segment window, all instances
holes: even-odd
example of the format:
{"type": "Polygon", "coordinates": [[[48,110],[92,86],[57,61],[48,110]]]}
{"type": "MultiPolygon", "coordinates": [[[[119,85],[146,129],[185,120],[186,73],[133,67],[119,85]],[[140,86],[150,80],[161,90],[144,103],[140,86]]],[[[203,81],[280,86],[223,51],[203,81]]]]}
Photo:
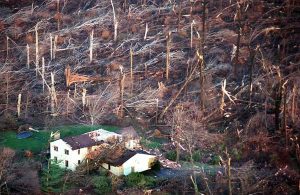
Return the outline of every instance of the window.
{"type": "Polygon", "coordinates": [[[69,155],[69,150],[66,150],[65,148],[65,154],[68,155],[69,155]]]}
{"type": "Polygon", "coordinates": [[[80,149],[78,149],[78,156],[80,153],[80,149]]]}
{"type": "Polygon", "coordinates": [[[68,164],[68,160],[65,160],[65,167],[68,167],[69,163],[68,164]]]}
{"type": "Polygon", "coordinates": [[[58,147],[56,146],[54,146],[54,151],[58,151],[58,147]]]}
{"type": "Polygon", "coordinates": [[[57,163],[57,157],[54,157],[54,162],[57,163]]]}
{"type": "Polygon", "coordinates": [[[79,161],[78,159],[78,166],[81,162],[80,159],[79,161]]]}

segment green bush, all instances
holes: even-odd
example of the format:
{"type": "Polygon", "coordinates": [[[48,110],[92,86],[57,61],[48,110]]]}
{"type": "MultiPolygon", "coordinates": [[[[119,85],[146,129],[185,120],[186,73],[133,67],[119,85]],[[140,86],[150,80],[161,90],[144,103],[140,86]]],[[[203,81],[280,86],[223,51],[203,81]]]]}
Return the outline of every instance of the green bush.
{"type": "Polygon", "coordinates": [[[109,171],[108,170],[103,168],[104,167],[100,167],[99,170],[98,175],[103,176],[108,176],[109,175],[109,171]]]}
{"type": "Polygon", "coordinates": [[[151,166],[151,169],[154,170],[160,170],[161,168],[161,162],[160,164],[159,160],[155,161],[151,166]]]}
{"type": "Polygon", "coordinates": [[[111,184],[111,180],[108,177],[104,176],[95,176],[94,178],[93,176],[92,183],[93,187],[95,188],[95,192],[99,193],[100,194],[105,194],[111,192],[112,188],[111,184]]]}
{"type": "Polygon", "coordinates": [[[176,158],[177,154],[175,150],[170,150],[172,151],[168,151],[166,154],[166,158],[172,161],[176,161],[176,158]]]}
{"type": "MultiPolygon", "coordinates": [[[[192,157],[193,157],[193,161],[195,162],[199,162],[201,159],[201,153],[198,149],[197,151],[193,152],[192,157]]],[[[190,162],[191,160],[190,154],[185,154],[181,155],[181,160],[190,162]]]]}
{"type": "Polygon", "coordinates": [[[236,148],[233,148],[232,152],[232,156],[237,160],[241,160],[242,156],[241,152],[236,148]]]}
{"type": "Polygon", "coordinates": [[[151,187],[155,185],[156,183],[155,179],[152,177],[143,175],[142,173],[132,173],[125,177],[125,181],[128,187],[137,187],[141,188],[146,187],[151,187]]]}
{"type": "Polygon", "coordinates": [[[153,149],[157,149],[161,148],[161,146],[162,144],[158,142],[153,140],[154,141],[150,140],[144,138],[141,140],[141,144],[147,148],[153,149]]]}
{"type": "Polygon", "coordinates": [[[194,161],[197,162],[199,162],[201,159],[201,155],[200,150],[199,152],[198,150],[194,152],[192,156],[194,161]]]}
{"type": "Polygon", "coordinates": [[[51,160],[50,159],[48,163],[49,163],[47,168],[42,171],[41,179],[42,191],[46,192],[47,193],[58,193],[62,192],[64,177],[65,169],[60,168],[58,164],[51,160]]]}
{"type": "Polygon", "coordinates": [[[213,155],[211,160],[210,163],[210,164],[215,165],[219,165],[220,161],[220,156],[218,155],[213,155]]]}

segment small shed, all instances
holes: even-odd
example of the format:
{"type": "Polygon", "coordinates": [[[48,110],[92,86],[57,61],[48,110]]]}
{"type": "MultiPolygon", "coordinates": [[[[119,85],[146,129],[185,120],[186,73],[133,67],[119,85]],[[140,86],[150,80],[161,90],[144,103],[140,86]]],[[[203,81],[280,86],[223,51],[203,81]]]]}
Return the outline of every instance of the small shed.
{"type": "Polygon", "coordinates": [[[152,155],[140,150],[137,151],[127,150],[126,151],[116,158],[111,158],[106,160],[106,162],[102,164],[103,168],[107,169],[108,170],[115,175],[119,176],[124,175],[129,175],[130,173],[137,172],[142,172],[148,170],[150,170],[153,165],[156,161],[157,160],[155,155],[152,155]]]}
{"type": "Polygon", "coordinates": [[[140,146],[140,137],[137,133],[135,129],[131,126],[123,128],[120,130],[120,134],[121,134],[123,139],[125,142],[125,147],[130,150],[142,148],[140,146]]]}

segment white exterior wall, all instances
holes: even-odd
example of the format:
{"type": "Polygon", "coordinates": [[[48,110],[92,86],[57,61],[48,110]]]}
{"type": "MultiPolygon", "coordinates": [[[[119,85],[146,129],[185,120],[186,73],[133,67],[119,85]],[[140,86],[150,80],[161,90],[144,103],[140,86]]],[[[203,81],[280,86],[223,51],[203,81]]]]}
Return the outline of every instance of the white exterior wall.
{"type": "Polygon", "coordinates": [[[85,157],[88,152],[88,148],[81,148],[80,150],[80,154],[78,154],[78,150],[72,150],[70,146],[65,142],[61,139],[55,141],[50,143],[50,158],[54,160],[56,156],[59,163],[60,167],[65,168],[72,170],[75,170],[78,165],[78,161],[79,159],[81,163],[85,158],[85,157]],[[65,161],[68,160],[69,167],[65,167],[65,161]],[[69,150],[69,155],[65,154],[65,149],[69,150]],[[56,146],[58,147],[58,151],[56,151],[54,150],[54,146],[56,146]]]}
{"type": "Polygon", "coordinates": [[[124,171],[124,175],[128,175],[133,172],[142,172],[150,169],[151,168],[150,165],[155,159],[155,156],[151,155],[143,154],[136,154],[122,165],[124,171]]]}

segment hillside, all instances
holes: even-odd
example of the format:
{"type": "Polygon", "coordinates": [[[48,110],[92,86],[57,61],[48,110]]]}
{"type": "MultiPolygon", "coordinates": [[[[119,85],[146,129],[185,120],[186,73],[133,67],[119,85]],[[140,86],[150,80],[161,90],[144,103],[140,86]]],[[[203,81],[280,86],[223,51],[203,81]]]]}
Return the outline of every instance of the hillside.
{"type": "MultiPolygon", "coordinates": [[[[300,161],[299,134],[300,125],[299,98],[300,75],[299,30],[300,4],[295,0],[260,1],[246,0],[233,1],[223,0],[216,1],[196,0],[153,0],[149,1],[127,0],[88,0],[84,1],[66,0],[6,0],[0,2],[0,112],[0,131],[17,130],[20,125],[27,124],[45,129],[50,129],[58,125],[71,124],[134,126],[142,137],[147,140],[153,137],[168,140],[162,145],[160,152],[183,166],[187,160],[190,169],[195,170],[191,178],[187,177],[183,188],[178,186],[179,181],[173,178],[160,187],[167,192],[174,193],[172,187],[182,192],[192,193],[197,190],[206,194],[248,194],[252,193],[289,194],[298,194],[300,181],[299,168],[300,161]],[[223,166],[225,171],[213,176],[197,171],[198,162],[223,166]],[[197,152],[202,153],[198,159],[194,158],[197,152]],[[197,177],[199,185],[195,185],[197,177]]],[[[0,176],[0,190],[2,181],[0,176]]]]}

